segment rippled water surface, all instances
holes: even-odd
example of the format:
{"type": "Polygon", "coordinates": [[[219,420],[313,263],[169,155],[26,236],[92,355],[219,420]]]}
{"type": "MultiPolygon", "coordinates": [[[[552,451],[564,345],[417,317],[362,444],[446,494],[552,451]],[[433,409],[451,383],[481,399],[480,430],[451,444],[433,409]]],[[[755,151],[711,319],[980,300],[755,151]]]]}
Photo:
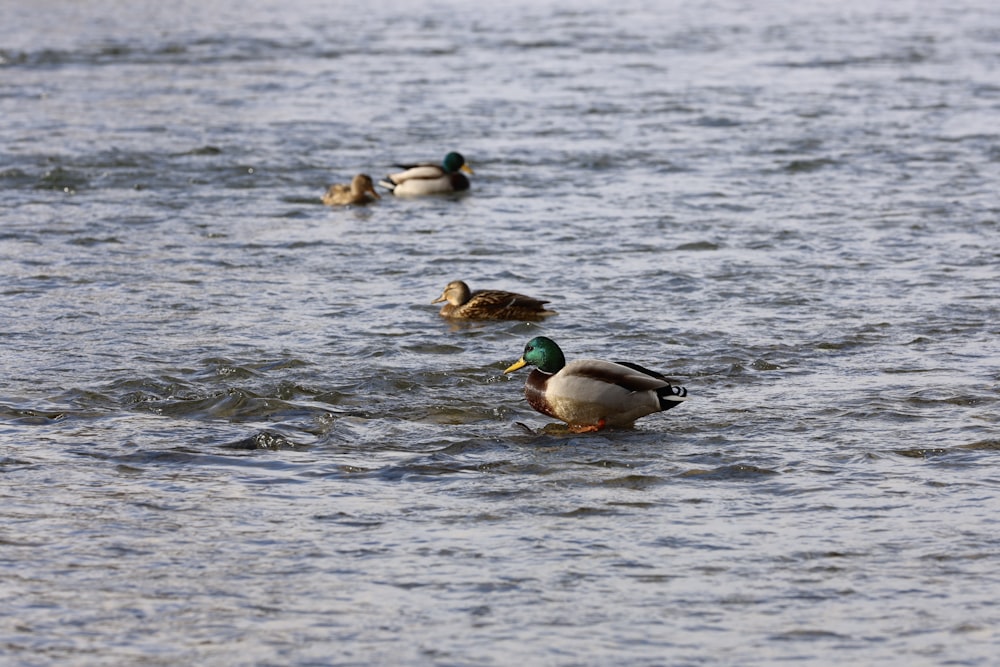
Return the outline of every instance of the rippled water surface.
{"type": "Polygon", "coordinates": [[[145,2],[0,2],[0,649],[3,664],[536,665],[994,664],[1000,647],[1000,199],[1000,11],[987,0],[793,3],[596,1],[503,3],[145,2]],[[681,380],[692,396],[681,408],[641,419],[634,429],[575,435],[530,410],[522,396],[524,374],[501,375],[532,335],[554,337],[570,357],[628,358],[681,380]],[[379,178],[397,162],[436,158],[459,149],[477,171],[469,194],[334,210],[319,203],[326,185],[364,171],[379,178]],[[446,324],[430,303],[451,279],[545,297],[560,314],[542,323],[446,324]]]}

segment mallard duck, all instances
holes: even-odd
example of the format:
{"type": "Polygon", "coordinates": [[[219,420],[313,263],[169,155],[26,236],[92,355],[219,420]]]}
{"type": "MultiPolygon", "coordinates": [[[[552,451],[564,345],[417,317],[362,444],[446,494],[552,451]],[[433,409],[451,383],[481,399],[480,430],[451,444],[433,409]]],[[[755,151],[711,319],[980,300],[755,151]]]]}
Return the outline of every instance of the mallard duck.
{"type": "Polygon", "coordinates": [[[687,389],[673,384],[661,374],[630,362],[612,362],[589,359],[577,360],[567,364],[559,346],[549,338],[539,336],[528,342],[520,359],[503,372],[511,373],[527,365],[535,366],[526,381],[525,395],[532,408],[544,414],[566,422],[573,432],[597,431],[608,426],[630,426],[640,417],[674,407],[687,398],[687,389]]]}
{"type": "Polygon", "coordinates": [[[445,157],[441,164],[426,163],[409,165],[399,165],[404,171],[386,176],[379,184],[386,188],[396,196],[417,196],[457,192],[469,190],[469,180],[460,172],[474,173],[470,166],[466,164],[463,156],[456,152],[450,152],[445,157]]]}
{"type": "Polygon", "coordinates": [[[448,302],[440,309],[440,315],[447,318],[478,320],[530,320],[535,321],[556,313],[543,307],[548,301],[542,300],[516,293],[498,290],[480,290],[473,293],[464,281],[452,281],[446,287],[442,295],[431,303],[448,302]]]}
{"type": "Polygon", "coordinates": [[[371,177],[366,174],[358,174],[352,180],[351,185],[341,184],[332,184],[322,198],[324,205],[336,206],[343,205],[365,205],[372,201],[371,197],[377,199],[381,198],[375,189],[371,177]]]}

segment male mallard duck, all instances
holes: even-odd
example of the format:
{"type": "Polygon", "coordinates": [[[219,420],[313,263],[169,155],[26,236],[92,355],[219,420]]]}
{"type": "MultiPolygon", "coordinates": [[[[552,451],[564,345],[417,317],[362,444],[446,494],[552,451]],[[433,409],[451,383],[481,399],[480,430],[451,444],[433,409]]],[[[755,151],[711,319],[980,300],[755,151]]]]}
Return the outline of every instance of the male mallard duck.
{"type": "Polygon", "coordinates": [[[535,337],[526,344],[522,357],[503,372],[510,373],[528,365],[537,367],[528,375],[525,387],[525,395],[530,405],[539,412],[566,422],[573,432],[597,431],[607,426],[630,426],[639,418],[655,412],[667,410],[686,400],[687,392],[685,388],[673,385],[663,375],[629,362],[612,362],[588,359],[574,361],[567,364],[559,346],[548,337],[535,337]]]}
{"type": "Polygon", "coordinates": [[[447,154],[441,164],[426,163],[410,165],[399,165],[404,171],[386,176],[379,184],[388,189],[396,196],[417,196],[465,191],[469,189],[469,181],[461,171],[471,174],[475,172],[466,164],[463,156],[455,151],[447,154]]]}
{"type": "Polygon", "coordinates": [[[542,300],[516,293],[498,290],[480,290],[473,293],[464,281],[453,281],[447,285],[442,295],[431,303],[448,302],[440,311],[440,315],[448,318],[478,320],[539,320],[549,315],[554,315],[555,311],[548,310],[543,306],[549,301],[542,300]]]}
{"type": "Polygon", "coordinates": [[[372,201],[371,196],[380,200],[380,196],[376,191],[371,178],[366,174],[358,174],[352,180],[351,185],[341,184],[335,184],[330,186],[326,193],[322,196],[322,200],[325,205],[363,205],[372,201]]]}

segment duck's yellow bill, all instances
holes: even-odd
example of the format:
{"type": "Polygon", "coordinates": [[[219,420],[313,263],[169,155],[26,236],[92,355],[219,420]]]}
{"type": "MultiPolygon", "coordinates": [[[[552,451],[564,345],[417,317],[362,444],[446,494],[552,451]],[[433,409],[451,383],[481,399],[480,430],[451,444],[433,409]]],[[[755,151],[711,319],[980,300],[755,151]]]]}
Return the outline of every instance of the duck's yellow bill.
{"type": "Polygon", "coordinates": [[[475,173],[471,167],[467,164],[463,164],[461,168],[460,169],[465,172],[469,174],[474,174],[475,173]]]}
{"type": "Polygon", "coordinates": [[[523,367],[528,364],[523,357],[504,370],[504,374],[513,372],[523,367]]]}

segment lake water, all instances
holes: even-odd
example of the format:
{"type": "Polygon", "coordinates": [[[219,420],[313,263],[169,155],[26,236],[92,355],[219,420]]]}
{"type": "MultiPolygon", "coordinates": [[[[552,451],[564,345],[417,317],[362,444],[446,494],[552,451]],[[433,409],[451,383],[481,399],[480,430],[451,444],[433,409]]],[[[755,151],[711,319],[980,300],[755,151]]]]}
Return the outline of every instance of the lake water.
{"type": "Polygon", "coordinates": [[[1000,650],[1000,16],[993,0],[774,3],[645,1],[376,3],[0,0],[0,662],[11,665],[993,665],[1000,650]],[[627,358],[677,378],[691,393],[684,406],[640,420],[633,429],[574,435],[527,407],[522,374],[502,375],[534,334],[555,338],[569,357],[627,358]],[[459,149],[476,171],[469,194],[332,210],[318,200],[327,185],[366,171],[378,179],[398,162],[437,158],[459,149]],[[542,323],[447,324],[430,304],[453,279],[547,298],[560,314],[542,323]]]}

